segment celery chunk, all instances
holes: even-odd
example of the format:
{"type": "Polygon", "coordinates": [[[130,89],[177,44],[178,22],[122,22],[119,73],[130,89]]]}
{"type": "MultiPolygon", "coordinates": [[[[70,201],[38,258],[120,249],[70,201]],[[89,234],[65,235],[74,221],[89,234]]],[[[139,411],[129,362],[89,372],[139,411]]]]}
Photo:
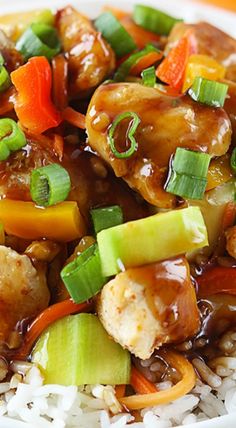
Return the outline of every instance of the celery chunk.
{"type": "Polygon", "coordinates": [[[105,276],[111,276],[116,274],[124,268],[139,266],[159,261],[179,255],[208,245],[207,230],[199,207],[189,207],[182,209],[169,211],[164,213],[160,213],[143,219],[129,222],[104,230],[98,233],[97,238],[102,266],[103,272],[105,276]]]}
{"type": "Polygon", "coordinates": [[[35,346],[32,356],[32,361],[38,364],[44,376],[44,384],[54,383],[64,385],[107,384],[113,385],[124,384],[128,384],[130,380],[130,354],[110,338],[96,315],[83,313],[75,315],[68,316],[52,324],[41,336],[35,346]]]}

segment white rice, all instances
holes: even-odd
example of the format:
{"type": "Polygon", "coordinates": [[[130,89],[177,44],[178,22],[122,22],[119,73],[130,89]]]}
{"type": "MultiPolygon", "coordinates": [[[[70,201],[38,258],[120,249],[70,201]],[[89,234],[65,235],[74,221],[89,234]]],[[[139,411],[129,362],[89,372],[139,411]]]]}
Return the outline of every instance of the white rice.
{"type": "MultiPolygon", "coordinates": [[[[187,395],[169,404],[146,409],[142,411],[143,422],[134,422],[134,418],[130,414],[122,412],[121,407],[115,396],[114,390],[111,386],[95,385],[83,387],[54,385],[43,385],[43,378],[38,368],[30,364],[22,375],[14,374],[10,382],[0,383],[0,427],[9,428],[127,428],[167,428],[187,425],[232,413],[236,413],[236,357],[224,357],[219,360],[220,365],[213,370],[219,375],[220,370],[223,375],[219,386],[215,387],[205,384],[198,380],[194,389],[187,395]]],[[[171,386],[170,382],[164,382],[157,387],[165,389],[171,386]]],[[[20,368],[15,364],[15,371],[20,368]]]]}

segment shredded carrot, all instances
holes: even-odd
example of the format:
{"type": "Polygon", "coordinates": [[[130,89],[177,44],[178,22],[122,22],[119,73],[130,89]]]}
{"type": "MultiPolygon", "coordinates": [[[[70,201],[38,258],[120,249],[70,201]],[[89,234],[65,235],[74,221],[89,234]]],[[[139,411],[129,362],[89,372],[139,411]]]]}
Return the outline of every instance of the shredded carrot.
{"type": "Polygon", "coordinates": [[[226,206],[223,217],[222,224],[222,231],[224,231],[228,228],[234,225],[236,218],[236,203],[234,202],[229,202],[226,206]]]}
{"type": "Polygon", "coordinates": [[[64,56],[64,55],[60,54],[60,55],[55,56],[52,61],[52,67],[53,89],[53,100],[58,109],[61,110],[65,109],[68,105],[68,87],[67,89],[68,83],[68,62],[64,56]]]}
{"type": "Polygon", "coordinates": [[[62,113],[62,115],[63,119],[72,125],[79,128],[84,129],[86,128],[85,123],[85,115],[84,115],[70,107],[66,107],[62,113]]]}
{"type": "Polygon", "coordinates": [[[64,140],[62,136],[58,134],[54,134],[54,143],[53,148],[55,153],[58,157],[60,161],[62,160],[64,151],[64,140]]]}
{"type": "Polygon", "coordinates": [[[144,377],[142,373],[141,373],[133,366],[132,365],[131,376],[131,384],[136,393],[142,394],[146,394],[158,392],[156,387],[153,383],[149,381],[144,377]]]}
{"type": "Polygon", "coordinates": [[[236,281],[235,268],[229,267],[216,266],[207,270],[203,274],[199,276],[197,280],[198,286],[198,297],[203,298],[220,293],[236,295],[236,281]]]}
{"type": "Polygon", "coordinates": [[[121,398],[124,397],[125,392],[126,388],[126,385],[116,385],[115,388],[115,394],[118,400],[119,399],[121,398]]]}
{"type": "Polygon", "coordinates": [[[14,359],[21,360],[25,360],[31,352],[33,346],[37,339],[42,333],[46,328],[56,321],[68,315],[81,312],[87,312],[92,309],[92,305],[89,301],[81,304],[76,304],[70,299],[60,302],[50,306],[41,313],[33,322],[29,327],[25,336],[24,341],[21,347],[14,356],[14,359]]]}
{"type": "Polygon", "coordinates": [[[127,409],[134,410],[141,409],[146,407],[159,405],[168,403],[181,397],[188,393],[194,386],[196,381],[196,375],[193,367],[191,363],[184,357],[176,352],[167,350],[169,351],[161,351],[160,353],[161,357],[165,359],[170,366],[173,367],[181,374],[182,378],[178,383],[167,390],[144,394],[142,395],[134,395],[121,398],[120,401],[127,409]]]}
{"type": "Polygon", "coordinates": [[[163,57],[163,53],[161,52],[150,52],[139,60],[138,63],[133,66],[130,71],[130,74],[135,75],[135,76],[140,74],[145,68],[147,68],[152,65],[163,57]]]}
{"type": "Polygon", "coordinates": [[[14,100],[16,95],[16,91],[14,87],[10,87],[7,91],[0,95],[0,116],[4,115],[7,113],[8,113],[14,109],[14,100]]]}

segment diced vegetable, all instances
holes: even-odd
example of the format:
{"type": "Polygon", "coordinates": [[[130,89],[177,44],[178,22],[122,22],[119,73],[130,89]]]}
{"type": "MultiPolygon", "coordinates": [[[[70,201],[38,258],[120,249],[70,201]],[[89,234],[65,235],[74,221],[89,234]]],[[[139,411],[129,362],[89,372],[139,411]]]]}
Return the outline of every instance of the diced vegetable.
{"type": "Polygon", "coordinates": [[[199,77],[196,77],[194,82],[192,86],[188,92],[192,99],[194,100],[213,107],[223,107],[227,93],[228,89],[228,85],[218,82],[213,81],[199,77]]]}
{"type": "Polygon", "coordinates": [[[101,230],[109,228],[123,223],[123,213],[121,207],[117,205],[112,206],[93,209],[91,211],[91,216],[93,221],[94,229],[96,234],[100,232],[101,230]]]}
{"type": "Polygon", "coordinates": [[[232,169],[235,174],[236,174],[236,148],[234,148],[231,156],[230,163],[232,169]]]}
{"type": "Polygon", "coordinates": [[[61,121],[61,116],[54,106],[51,99],[52,75],[50,65],[45,57],[35,57],[30,59],[27,63],[11,73],[11,79],[18,92],[14,105],[16,113],[22,125],[37,134],[39,134],[50,128],[58,126],[61,121]]]}
{"type": "Polygon", "coordinates": [[[163,82],[180,91],[182,88],[184,79],[184,75],[188,60],[191,54],[193,54],[195,50],[195,40],[190,32],[185,35],[185,36],[180,39],[176,46],[171,49],[167,56],[158,67],[156,73],[157,77],[163,82]]]}
{"type": "Polygon", "coordinates": [[[116,117],[108,131],[108,139],[111,150],[115,157],[121,159],[126,159],[130,157],[136,152],[138,148],[138,144],[134,136],[135,133],[140,122],[140,119],[138,115],[134,112],[126,112],[121,114],[120,114],[116,117]],[[131,119],[127,134],[127,137],[130,142],[130,146],[126,151],[122,152],[118,151],[115,144],[115,133],[117,126],[125,119],[131,119]]]}
{"type": "Polygon", "coordinates": [[[49,327],[40,338],[33,351],[32,359],[42,370],[44,377],[44,382],[47,384],[53,383],[65,385],[105,384],[115,385],[122,384],[128,384],[130,380],[130,356],[128,351],[122,349],[120,345],[114,342],[108,335],[97,317],[91,314],[80,314],[72,316],[68,316],[58,321],[49,327]]]}
{"type": "Polygon", "coordinates": [[[45,24],[52,25],[54,24],[54,16],[50,9],[41,9],[39,10],[32,10],[25,12],[14,13],[14,14],[1,15],[0,20],[0,29],[4,31],[4,33],[14,41],[16,41],[26,29],[29,25],[36,22],[40,22],[45,24]]]}
{"type": "Polygon", "coordinates": [[[211,80],[216,80],[223,79],[225,75],[226,71],[225,67],[224,67],[213,58],[206,55],[195,54],[190,56],[186,67],[182,92],[186,92],[193,84],[196,77],[200,77],[205,78],[211,80]]]}
{"type": "Polygon", "coordinates": [[[133,15],[134,22],[147,30],[148,30],[161,35],[168,35],[172,28],[177,22],[182,21],[181,19],[178,19],[164,13],[154,8],[144,5],[135,5],[133,15]]]}
{"type": "Polygon", "coordinates": [[[154,87],[156,83],[156,80],[155,67],[153,66],[143,70],[143,72],[141,74],[143,82],[144,85],[150,87],[154,87]]]}
{"type": "Polygon", "coordinates": [[[31,202],[26,202],[7,199],[2,199],[0,202],[0,220],[3,224],[7,234],[13,235],[21,238],[33,240],[33,239],[46,238],[57,241],[68,242],[78,238],[84,236],[86,232],[85,224],[76,202],[64,202],[55,206],[42,209],[36,206],[31,202]]]}
{"type": "Polygon", "coordinates": [[[103,286],[107,281],[103,274],[102,275],[101,263],[97,244],[93,244],[79,255],[75,260],[65,266],[61,272],[61,277],[71,297],[75,303],[79,303],[84,302],[94,296],[100,291],[103,286]]]}
{"type": "Polygon", "coordinates": [[[33,23],[22,35],[18,41],[15,48],[21,52],[25,59],[36,56],[45,56],[49,60],[59,53],[60,49],[60,42],[55,28],[49,25],[42,23],[33,23]]]}
{"type": "Polygon", "coordinates": [[[24,134],[15,121],[9,118],[0,119],[0,161],[6,160],[9,156],[11,152],[17,151],[26,145],[26,139],[24,134]]]}
{"type": "Polygon", "coordinates": [[[208,191],[215,188],[220,185],[227,182],[228,181],[233,177],[233,173],[230,167],[230,158],[228,152],[227,154],[218,158],[214,159],[212,159],[208,170],[207,179],[207,186],[206,191],[208,191]]]}
{"type": "Polygon", "coordinates": [[[198,207],[189,207],[189,208],[162,213],[157,214],[153,216],[130,222],[99,232],[97,237],[103,272],[105,276],[109,276],[117,274],[121,270],[122,264],[126,268],[142,265],[173,257],[180,254],[208,245],[207,232],[201,212],[198,207]]]}
{"type": "Polygon", "coordinates": [[[103,13],[96,19],[94,24],[97,30],[101,32],[103,36],[108,42],[119,58],[133,51],[137,47],[133,39],[117,19],[112,13],[108,11],[103,13]]]}
{"type": "Polygon", "coordinates": [[[161,358],[167,361],[170,366],[175,368],[181,375],[182,379],[173,386],[167,390],[150,393],[139,395],[134,395],[126,397],[120,399],[120,402],[126,407],[131,410],[140,409],[169,403],[183,396],[189,392],[194,387],[196,380],[196,375],[192,364],[182,355],[172,351],[169,350],[165,351],[159,351],[161,358]]]}
{"type": "Polygon", "coordinates": [[[177,148],[176,152],[171,168],[172,168],[171,175],[166,188],[167,192],[186,198],[193,199],[202,199],[206,188],[207,182],[207,178],[206,180],[209,164],[211,158],[209,154],[198,152],[196,152],[182,148],[177,148]]]}
{"type": "Polygon", "coordinates": [[[26,360],[31,353],[34,344],[41,334],[52,324],[58,320],[68,315],[78,313],[91,311],[92,305],[89,301],[81,304],[74,303],[70,298],[61,302],[52,305],[48,307],[36,317],[32,323],[28,326],[27,331],[24,337],[24,340],[21,346],[13,356],[18,360],[26,360]]]}
{"type": "Polygon", "coordinates": [[[71,184],[70,177],[66,169],[58,164],[51,164],[34,170],[33,170],[31,174],[30,189],[32,199],[37,205],[47,207],[62,202],[67,199],[69,193],[71,188],[71,184]]]}
{"type": "Polygon", "coordinates": [[[148,44],[144,49],[138,52],[136,52],[129,56],[120,66],[116,72],[114,76],[114,80],[118,82],[120,81],[124,81],[127,76],[130,72],[132,69],[132,74],[137,74],[135,73],[134,72],[134,67],[138,66],[139,68],[140,73],[144,67],[145,68],[150,65],[161,59],[163,54],[160,51],[150,44],[148,44]],[[145,64],[140,68],[140,62],[145,59],[145,64]],[[147,63],[146,60],[148,56],[148,61],[152,61],[147,63]]]}

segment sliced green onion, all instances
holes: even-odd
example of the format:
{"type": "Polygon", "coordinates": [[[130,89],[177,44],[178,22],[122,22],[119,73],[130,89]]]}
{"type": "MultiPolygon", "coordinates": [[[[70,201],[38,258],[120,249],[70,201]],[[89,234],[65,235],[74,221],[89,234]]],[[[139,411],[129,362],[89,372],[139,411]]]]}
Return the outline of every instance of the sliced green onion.
{"type": "Polygon", "coordinates": [[[35,56],[45,56],[50,61],[54,56],[60,52],[60,42],[55,28],[49,25],[39,22],[34,23],[25,31],[17,42],[16,47],[22,54],[26,59],[35,56]]]}
{"type": "Polygon", "coordinates": [[[123,223],[123,213],[121,207],[117,205],[112,206],[94,209],[91,210],[91,214],[93,222],[94,228],[96,234],[100,232],[101,230],[109,228],[123,223]]]}
{"type": "Polygon", "coordinates": [[[8,72],[4,66],[0,66],[0,92],[2,92],[9,88],[11,85],[11,80],[8,72]]]}
{"type": "Polygon", "coordinates": [[[183,174],[179,174],[173,171],[170,179],[166,188],[166,191],[175,195],[185,198],[190,199],[194,199],[198,200],[203,198],[207,184],[207,179],[195,177],[183,174]]]}
{"type": "Polygon", "coordinates": [[[67,198],[70,191],[71,185],[70,177],[68,173],[64,168],[57,164],[51,164],[44,167],[38,168],[32,171],[31,175],[30,186],[30,190],[32,199],[37,205],[47,207],[62,202],[67,198]]]}
{"type": "Polygon", "coordinates": [[[230,163],[232,169],[235,174],[236,174],[236,148],[234,148],[231,156],[230,163]]]}
{"type": "Polygon", "coordinates": [[[228,85],[219,82],[213,81],[199,77],[196,77],[192,86],[188,92],[191,97],[194,101],[197,101],[210,106],[217,107],[223,107],[227,93],[228,89],[228,85]]]}
{"type": "Polygon", "coordinates": [[[11,80],[8,72],[4,65],[4,61],[5,62],[3,57],[0,53],[0,92],[2,92],[9,88],[11,84],[11,80]]]}
{"type": "Polygon", "coordinates": [[[32,21],[32,23],[43,23],[48,25],[53,26],[55,21],[55,16],[50,9],[44,9],[40,11],[38,11],[38,12],[35,16],[32,21]]]}
{"type": "Polygon", "coordinates": [[[61,277],[71,297],[75,303],[80,303],[85,301],[89,299],[98,293],[107,281],[106,277],[102,273],[101,266],[100,257],[97,244],[93,244],[83,252],[74,260],[63,268],[61,272],[61,277]]]}
{"type": "MultiPolygon", "coordinates": [[[[129,352],[125,350],[109,336],[96,315],[90,314],[82,313],[74,315],[67,316],[51,324],[43,333],[37,342],[32,354],[32,361],[37,364],[40,368],[44,377],[44,384],[75,385],[91,385],[100,384],[109,385],[130,384],[131,357],[129,352]]],[[[92,427],[93,423],[87,422],[87,428],[92,427]]]]}
{"type": "Polygon", "coordinates": [[[206,178],[207,176],[209,165],[211,158],[210,154],[190,150],[178,147],[175,154],[173,162],[173,168],[177,173],[195,176],[201,178],[206,178]]]}
{"type": "Polygon", "coordinates": [[[110,12],[105,12],[98,17],[95,21],[94,24],[97,30],[102,33],[103,37],[107,40],[118,57],[121,57],[128,54],[133,51],[137,47],[133,39],[130,35],[114,15],[110,12]]]}
{"type": "Polygon", "coordinates": [[[129,73],[132,67],[137,64],[139,60],[151,52],[159,52],[159,50],[149,43],[148,45],[146,45],[144,49],[131,55],[128,59],[123,62],[117,70],[114,76],[114,80],[117,82],[124,81],[126,77],[129,73]]]}
{"type": "Polygon", "coordinates": [[[176,153],[174,159],[172,163],[172,168],[171,175],[168,182],[166,189],[167,192],[186,198],[191,199],[202,199],[207,185],[207,174],[209,165],[211,158],[209,154],[198,152],[193,151],[181,148],[177,148],[176,153]]]}
{"type": "Polygon", "coordinates": [[[141,121],[138,115],[134,112],[127,112],[120,114],[116,117],[108,131],[108,139],[110,147],[112,152],[116,158],[125,159],[131,157],[135,152],[138,148],[138,144],[134,136],[138,126],[141,121]],[[123,120],[129,118],[133,119],[131,120],[127,134],[127,136],[130,141],[130,148],[123,152],[120,152],[116,149],[115,142],[114,134],[117,127],[123,120]]]}
{"type": "Polygon", "coordinates": [[[15,121],[9,118],[2,118],[4,119],[0,119],[0,161],[6,160],[9,157],[10,153],[16,151],[20,149],[26,145],[26,139],[24,134],[15,121]]]}
{"type": "Polygon", "coordinates": [[[143,72],[141,74],[143,82],[144,85],[150,87],[154,87],[156,83],[156,76],[155,67],[153,66],[143,70],[143,72]]]}
{"type": "Polygon", "coordinates": [[[137,5],[134,7],[133,18],[136,24],[148,30],[161,35],[168,35],[173,27],[177,22],[182,21],[182,19],[178,19],[171,16],[154,8],[148,6],[142,5],[137,5]]]}

